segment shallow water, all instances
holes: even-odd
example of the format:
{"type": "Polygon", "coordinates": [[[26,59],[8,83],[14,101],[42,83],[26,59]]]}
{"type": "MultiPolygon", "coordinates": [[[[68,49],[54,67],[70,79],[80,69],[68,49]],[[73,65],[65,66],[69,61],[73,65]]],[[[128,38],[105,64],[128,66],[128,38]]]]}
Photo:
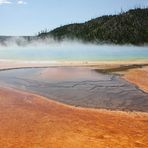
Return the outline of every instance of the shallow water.
{"type": "Polygon", "coordinates": [[[92,68],[87,67],[52,67],[50,68],[36,68],[20,69],[16,69],[5,71],[0,71],[0,86],[6,86],[11,87],[26,91],[35,93],[66,104],[77,106],[97,108],[101,108],[117,110],[138,111],[148,111],[148,94],[140,90],[135,86],[117,76],[113,75],[106,75],[95,72],[92,68]]]}
{"type": "Polygon", "coordinates": [[[129,60],[148,59],[148,47],[146,46],[129,46],[99,45],[93,45],[89,44],[83,45],[85,44],[71,43],[63,43],[59,44],[43,45],[37,46],[17,47],[13,47],[13,46],[5,48],[4,47],[0,47],[0,59],[13,60],[21,60],[42,61],[113,61],[117,60],[118,61],[125,60],[129,60]]]}

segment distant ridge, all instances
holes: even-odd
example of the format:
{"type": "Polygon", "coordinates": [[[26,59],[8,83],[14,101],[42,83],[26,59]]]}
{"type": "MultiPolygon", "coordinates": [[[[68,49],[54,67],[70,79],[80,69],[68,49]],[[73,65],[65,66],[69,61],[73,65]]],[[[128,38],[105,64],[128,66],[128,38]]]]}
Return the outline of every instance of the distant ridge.
{"type": "Polygon", "coordinates": [[[148,43],[148,8],[138,8],[136,9],[132,9],[126,12],[123,12],[117,15],[107,15],[93,19],[84,23],[78,23],[66,25],[55,29],[49,32],[45,31],[46,32],[39,33],[38,37],[43,39],[46,38],[51,37],[58,41],[61,41],[65,39],[76,40],[80,40],[86,42],[99,43],[103,43],[126,44],[130,44],[141,45],[147,43],[148,43]]]}
{"type": "Polygon", "coordinates": [[[93,19],[90,20],[83,23],[78,23],[70,24],[62,26],[50,31],[43,31],[39,33],[35,36],[0,36],[0,45],[4,46],[8,46],[14,44],[18,45],[19,46],[25,46],[34,42],[38,41],[40,42],[45,40],[45,43],[51,43],[46,41],[46,40],[51,39],[54,41],[73,40],[91,43],[100,44],[106,43],[119,44],[126,44],[141,45],[148,44],[148,8],[135,8],[137,9],[132,9],[126,12],[121,12],[120,14],[116,15],[107,15],[93,19]]]}

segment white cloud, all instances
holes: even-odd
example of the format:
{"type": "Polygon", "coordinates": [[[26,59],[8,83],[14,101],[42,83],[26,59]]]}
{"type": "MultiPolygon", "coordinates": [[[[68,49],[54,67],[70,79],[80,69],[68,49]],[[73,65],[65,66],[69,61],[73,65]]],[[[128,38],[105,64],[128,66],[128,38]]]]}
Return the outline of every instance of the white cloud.
{"type": "Polygon", "coordinates": [[[27,2],[23,0],[18,0],[17,3],[18,4],[22,5],[27,4],[27,2]]]}
{"type": "Polygon", "coordinates": [[[0,5],[5,4],[10,4],[13,3],[9,0],[0,0],[0,5]]]}
{"type": "Polygon", "coordinates": [[[7,4],[13,4],[24,5],[28,3],[24,0],[14,0],[16,1],[12,0],[0,0],[0,5],[7,4]]]}

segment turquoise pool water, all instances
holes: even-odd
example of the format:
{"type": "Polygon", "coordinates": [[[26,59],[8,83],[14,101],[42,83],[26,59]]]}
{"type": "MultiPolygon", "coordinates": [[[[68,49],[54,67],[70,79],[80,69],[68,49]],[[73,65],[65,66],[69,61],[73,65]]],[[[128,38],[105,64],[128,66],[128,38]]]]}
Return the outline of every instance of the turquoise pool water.
{"type": "Polygon", "coordinates": [[[95,45],[71,43],[66,44],[62,43],[64,44],[59,44],[43,45],[37,46],[17,47],[11,47],[3,48],[5,47],[0,47],[0,59],[11,60],[17,60],[46,61],[101,61],[128,60],[148,59],[148,46],[129,46],[99,45],[95,45]]]}

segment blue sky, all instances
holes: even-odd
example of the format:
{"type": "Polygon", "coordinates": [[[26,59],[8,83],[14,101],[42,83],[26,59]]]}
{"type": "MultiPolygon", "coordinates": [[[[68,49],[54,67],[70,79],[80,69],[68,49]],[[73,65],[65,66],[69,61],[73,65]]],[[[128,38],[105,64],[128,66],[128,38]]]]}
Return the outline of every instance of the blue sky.
{"type": "Polygon", "coordinates": [[[103,15],[108,14],[114,14],[120,12],[122,7],[123,10],[127,10],[136,7],[140,7],[138,6],[144,7],[144,6],[148,7],[148,0],[0,0],[0,35],[34,35],[39,31],[46,28],[50,30],[54,28],[68,23],[81,22],[103,15]]]}

